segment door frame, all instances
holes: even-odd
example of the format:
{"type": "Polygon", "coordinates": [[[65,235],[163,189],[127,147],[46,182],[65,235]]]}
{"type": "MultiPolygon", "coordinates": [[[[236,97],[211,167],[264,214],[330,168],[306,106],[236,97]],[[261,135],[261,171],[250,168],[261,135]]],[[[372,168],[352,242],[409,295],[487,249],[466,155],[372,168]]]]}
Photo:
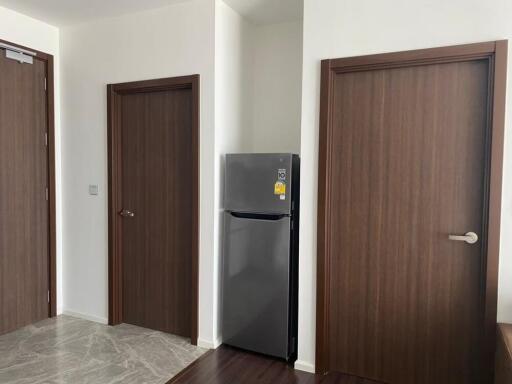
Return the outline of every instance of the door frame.
{"type": "Polygon", "coordinates": [[[199,75],[185,76],[107,85],[108,123],[108,247],[108,272],[109,312],[108,325],[115,325],[123,322],[122,297],[123,293],[122,278],[122,221],[118,214],[122,207],[122,163],[121,142],[122,134],[120,101],[123,94],[145,93],[181,89],[190,89],[192,93],[192,156],[193,184],[191,192],[193,204],[192,211],[192,235],[191,258],[192,265],[191,288],[191,343],[197,346],[198,330],[198,275],[199,253],[199,169],[200,79],[199,75]]]}
{"type": "Polygon", "coordinates": [[[57,316],[57,293],[56,270],[56,193],[55,170],[55,129],[54,76],[54,56],[16,43],[1,39],[0,42],[6,44],[29,51],[34,53],[33,59],[41,61],[45,64],[46,88],[46,111],[47,115],[46,120],[48,144],[47,156],[48,176],[47,180],[48,190],[48,244],[49,248],[48,279],[49,298],[48,307],[48,318],[57,316]]]}
{"type": "Polygon", "coordinates": [[[331,258],[329,247],[331,240],[328,229],[331,221],[330,176],[333,150],[332,144],[333,82],[336,74],[363,71],[405,67],[429,64],[449,63],[476,60],[488,60],[490,71],[488,96],[489,98],[487,131],[486,166],[484,201],[482,264],[482,279],[480,283],[481,298],[484,310],[482,314],[484,325],[482,332],[484,339],[484,366],[492,373],[496,338],[497,292],[500,236],[503,149],[504,139],[508,40],[389,53],[355,57],[322,60],[321,66],[320,124],[318,180],[317,269],[316,342],[316,373],[327,373],[329,366],[329,282],[331,258]]]}

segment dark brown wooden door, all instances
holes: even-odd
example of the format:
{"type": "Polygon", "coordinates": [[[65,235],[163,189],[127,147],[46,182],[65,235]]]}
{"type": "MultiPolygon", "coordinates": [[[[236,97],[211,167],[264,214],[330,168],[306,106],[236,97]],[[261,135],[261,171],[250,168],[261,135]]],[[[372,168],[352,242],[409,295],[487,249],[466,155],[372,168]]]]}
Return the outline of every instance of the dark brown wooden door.
{"type": "Polygon", "coordinates": [[[49,317],[49,208],[46,191],[48,184],[48,156],[45,135],[47,131],[47,112],[45,84],[45,62],[34,59],[34,64],[23,64],[5,57],[5,51],[0,48],[0,334],[8,332],[49,317]]]}
{"type": "Polygon", "coordinates": [[[481,285],[485,277],[482,256],[485,245],[485,208],[489,142],[488,138],[490,65],[487,59],[447,63],[404,66],[334,74],[331,85],[331,119],[329,193],[330,225],[327,229],[330,242],[326,244],[330,257],[328,283],[328,369],[394,384],[458,384],[481,383],[479,354],[482,350],[483,305],[481,285]],[[471,231],[481,237],[475,245],[448,239],[449,234],[462,235],[471,231]]]}
{"type": "Polygon", "coordinates": [[[177,89],[164,91],[127,94],[121,96],[122,168],[122,206],[125,211],[122,221],[123,297],[123,322],[189,337],[191,330],[191,295],[192,269],[194,177],[193,166],[192,89],[177,89]]]}

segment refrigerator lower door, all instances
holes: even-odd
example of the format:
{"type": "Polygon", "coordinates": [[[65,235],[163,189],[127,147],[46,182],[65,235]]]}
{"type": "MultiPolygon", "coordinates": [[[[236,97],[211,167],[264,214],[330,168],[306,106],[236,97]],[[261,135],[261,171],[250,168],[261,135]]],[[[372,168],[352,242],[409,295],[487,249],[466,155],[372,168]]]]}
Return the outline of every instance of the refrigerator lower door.
{"type": "Polygon", "coordinates": [[[225,344],[277,357],[288,358],[289,291],[290,227],[290,217],[284,217],[278,220],[262,220],[236,217],[226,212],[225,219],[224,251],[223,258],[223,340],[225,344]]]}

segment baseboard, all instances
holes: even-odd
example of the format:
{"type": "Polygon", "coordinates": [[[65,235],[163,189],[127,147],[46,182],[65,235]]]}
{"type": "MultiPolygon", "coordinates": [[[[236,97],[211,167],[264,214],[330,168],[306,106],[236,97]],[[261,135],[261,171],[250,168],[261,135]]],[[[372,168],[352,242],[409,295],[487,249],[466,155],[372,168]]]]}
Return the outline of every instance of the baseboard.
{"type": "Polygon", "coordinates": [[[315,365],[304,361],[297,360],[294,364],[294,369],[296,370],[303,371],[311,373],[315,373],[315,365]]]}
{"type": "Polygon", "coordinates": [[[197,343],[198,347],[204,348],[207,349],[216,349],[223,343],[218,339],[213,342],[198,338],[197,343]]]}
{"type": "Polygon", "coordinates": [[[108,319],[106,318],[99,317],[85,314],[77,312],[66,310],[64,310],[61,314],[65,315],[82,319],[91,321],[102,324],[108,324],[108,319]]]}

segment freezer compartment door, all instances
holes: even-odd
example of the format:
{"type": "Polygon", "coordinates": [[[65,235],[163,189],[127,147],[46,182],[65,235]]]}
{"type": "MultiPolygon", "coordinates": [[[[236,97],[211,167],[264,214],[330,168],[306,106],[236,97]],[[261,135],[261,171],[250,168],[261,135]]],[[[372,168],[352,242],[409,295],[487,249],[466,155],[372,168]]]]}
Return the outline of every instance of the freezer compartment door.
{"type": "Polygon", "coordinates": [[[291,214],[292,154],[226,154],[224,208],[229,211],[239,212],[260,213],[291,214]]]}
{"type": "Polygon", "coordinates": [[[284,358],[288,358],[289,281],[290,237],[290,217],[284,217],[278,220],[259,220],[235,217],[227,212],[224,217],[225,223],[223,264],[223,340],[225,344],[273,356],[284,358]]]}

